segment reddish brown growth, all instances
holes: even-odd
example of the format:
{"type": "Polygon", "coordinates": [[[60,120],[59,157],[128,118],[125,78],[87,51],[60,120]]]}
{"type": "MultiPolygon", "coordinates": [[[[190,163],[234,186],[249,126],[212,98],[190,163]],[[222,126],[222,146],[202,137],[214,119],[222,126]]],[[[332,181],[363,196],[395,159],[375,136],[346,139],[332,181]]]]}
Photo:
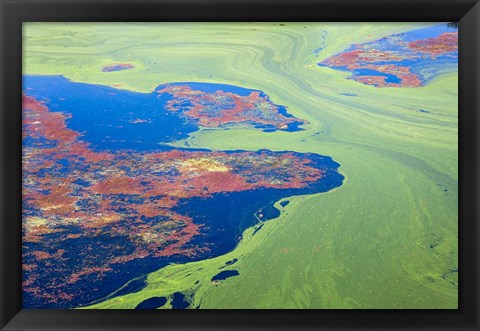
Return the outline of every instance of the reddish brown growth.
{"type": "Polygon", "coordinates": [[[408,43],[408,47],[413,50],[423,53],[427,53],[432,55],[436,55],[448,53],[453,52],[457,52],[458,46],[458,32],[451,32],[449,33],[444,33],[435,38],[431,38],[419,40],[412,42],[408,43]]]}
{"type": "Polygon", "coordinates": [[[292,117],[288,117],[282,114],[279,107],[271,102],[266,96],[262,96],[260,92],[254,91],[245,96],[219,90],[214,93],[209,93],[198,90],[193,90],[189,85],[169,85],[157,91],[158,94],[168,93],[172,95],[173,99],[167,102],[167,109],[173,112],[177,112],[182,111],[189,118],[194,120],[200,125],[206,127],[218,127],[230,124],[235,124],[272,126],[281,130],[289,129],[289,125],[295,123],[302,124],[307,122],[292,117]],[[184,106],[187,101],[191,106],[184,106]]]}

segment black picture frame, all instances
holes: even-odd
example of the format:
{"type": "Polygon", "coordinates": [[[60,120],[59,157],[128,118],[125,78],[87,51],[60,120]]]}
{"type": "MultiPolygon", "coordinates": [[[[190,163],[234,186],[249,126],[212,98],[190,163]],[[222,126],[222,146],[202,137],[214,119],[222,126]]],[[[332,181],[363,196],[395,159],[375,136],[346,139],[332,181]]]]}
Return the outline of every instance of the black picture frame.
{"type": "Polygon", "coordinates": [[[480,130],[479,101],[480,3],[476,0],[363,1],[359,0],[297,1],[274,0],[248,1],[201,0],[115,1],[0,0],[1,19],[1,141],[1,178],[1,214],[0,327],[4,330],[108,330],[253,329],[382,329],[479,330],[479,238],[479,134],[480,130]],[[319,21],[388,21],[459,22],[459,310],[198,310],[179,311],[61,310],[21,310],[21,151],[22,21],[103,21],[107,22],[154,21],[319,21]]]}

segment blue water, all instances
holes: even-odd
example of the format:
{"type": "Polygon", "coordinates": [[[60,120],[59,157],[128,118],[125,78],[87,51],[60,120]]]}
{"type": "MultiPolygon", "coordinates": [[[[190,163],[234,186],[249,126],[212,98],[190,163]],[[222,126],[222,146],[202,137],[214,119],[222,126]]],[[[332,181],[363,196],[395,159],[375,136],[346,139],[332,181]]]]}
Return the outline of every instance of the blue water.
{"type": "Polygon", "coordinates": [[[212,277],[211,281],[225,280],[226,279],[230,277],[238,276],[239,274],[240,273],[236,270],[224,270],[226,271],[222,271],[216,275],[212,277]]]}
{"type": "MultiPolygon", "coordinates": [[[[172,148],[161,144],[180,140],[188,137],[189,133],[196,131],[200,128],[180,112],[172,112],[165,109],[166,103],[173,98],[167,93],[160,94],[156,92],[148,93],[139,93],[105,86],[73,82],[62,76],[39,76],[29,75],[23,77],[23,89],[31,96],[39,100],[45,101],[50,110],[56,112],[58,111],[73,115],[67,121],[67,127],[83,134],[80,139],[91,144],[91,148],[95,151],[125,149],[142,151],[157,150],[169,150],[172,148]]],[[[194,89],[212,93],[221,90],[245,96],[256,90],[225,84],[195,83],[174,83],[158,86],[155,91],[163,88],[167,85],[187,85],[194,89]]],[[[300,130],[298,121],[290,124],[286,131],[296,131],[300,130]]],[[[287,112],[285,107],[279,106],[279,112],[287,117],[294,117],[287,112]]],[[[273,125],[259,125],[260,129],[275,130],[273,125]]],[[[262,96],[267,97],[263,92],[259,91],[262,96]]]]}
{"type": "Polygon", "coordinates": [[[167,301],[167,298],[163,297],[153,297],[143,301],[139,304],[137,305],[135,309],[156,309],[161,307],[165,305],[167,301]]]}
{"type": "Polygon", "coordinates": [[[353,77],[362,76],[381,76],[386,77],[385,82],[390,83],[399,83],[402,81],[398,77],[394,75],[381,72],[371,69],[357,69],[353,71],[353,77]]]}
{"type": "Polygon", "coordinates": [[[289,201],[287,200],[280,202],[280,205],[283,207],[287,206],[289,203],[289,201]]]}
{"type": "Polygon", "coordinates": [[[272,202],[265,206],[255,213],[255,216],[262,221],[266,221],[267,220],[276,218],[280,216],[280,212],[274,205],[275,202],[272,202]]]}
{"type": "Polygon", "coordinates": [[[185,298],[185,296],[183,293],[179,292],[175,292],[172,297],[172,308],[175,309],[184,309],[188,308],[190,304],[189,303],[185,298]]]}
{"type": "Polygon", "coordinates": [[[165,94],[158,98],[154,93],[139,93],[98,85],[73,82],[61,76],[23,76],[24,91],[28,86],[27,94],[39,100],[44,100],[51,111],[59,111],[73,115],[67,122],[67,127],[83,134],[81,140],[91,143],[91,148],[97,151],[104,150],[130,149],[135,150],[165,150],[170,148],[158,144],[186,138],[189,133],[196,131],[197,127],[176,114],[165,110],[163,105],[172,98],[165,94]],[[150,121],[143,123],[131,123],[138,119],[150,121]]]}

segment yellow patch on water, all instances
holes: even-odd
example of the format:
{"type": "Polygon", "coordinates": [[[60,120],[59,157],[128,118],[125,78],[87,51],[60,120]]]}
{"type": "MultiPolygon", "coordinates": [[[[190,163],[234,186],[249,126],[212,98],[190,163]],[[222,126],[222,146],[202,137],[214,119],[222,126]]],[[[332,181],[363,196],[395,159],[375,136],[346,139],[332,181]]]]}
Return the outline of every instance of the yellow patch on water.
{"type": "Polygon", "coordinates": [[[179,172],[187,172],[189,173],[194,172],[198,173],[211,172],[227,172],[231,170],[231,168],[224,164],[218,161],[206,158],[198,158],[194,159],[189,159],[182,162],[179,168],[179,172]]]}

